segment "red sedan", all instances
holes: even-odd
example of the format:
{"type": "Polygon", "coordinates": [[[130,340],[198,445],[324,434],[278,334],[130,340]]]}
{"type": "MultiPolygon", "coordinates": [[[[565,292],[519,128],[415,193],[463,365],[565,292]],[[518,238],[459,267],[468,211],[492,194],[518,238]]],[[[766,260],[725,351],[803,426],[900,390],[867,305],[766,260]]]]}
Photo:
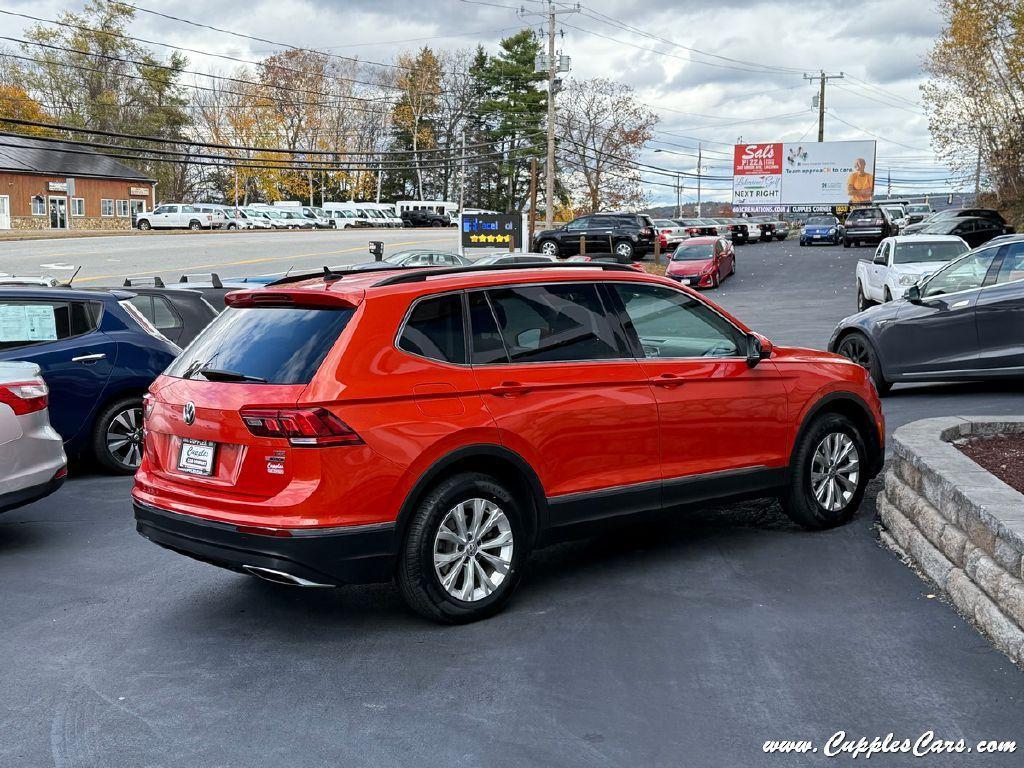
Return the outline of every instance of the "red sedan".
{"type": "Polygon", "coordinates": [[[731,242],[723,238],[713,237],[694,237],[683,241],[677,248],[668,265],[665,276],[690,287],[709,288],[716,288],[724,278],[736,272],[735,250],[731,242]]]}

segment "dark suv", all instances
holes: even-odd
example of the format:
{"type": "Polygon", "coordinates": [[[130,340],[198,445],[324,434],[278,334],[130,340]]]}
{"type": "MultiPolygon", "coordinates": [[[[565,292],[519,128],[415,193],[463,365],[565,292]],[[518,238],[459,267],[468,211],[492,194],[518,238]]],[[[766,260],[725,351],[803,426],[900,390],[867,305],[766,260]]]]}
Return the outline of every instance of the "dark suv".
{"type": "Polygon", "coordinates": [[[581,253],[581,240],[585,237],[588,251],[613,252],[627,259],[640,259],[652,250],[656,235],[656,229],[652,220],[647,215],[628,213],[598,213],[579,217],[560,228],[540,231],[535,236],[532,250],[553,257],[565,257],[581,253]]]}
{"type": "Polygon", "coordinates": [[[866,242],[879,242],[884,239],[897,234],[898,228],[888,211],[882,206],[871,206],[856,209],[850,212],[845,223],[845,233],[843,239],[843,246],[848,248],[852,245],[859,245],[866,242]]]}
{"type": "Polygon", "coordinates": [[[448,216],[427,210],[404,210],[401,215],[402,221],[404,227],[445,227],[449,226],[451,222],[448,216]]]}

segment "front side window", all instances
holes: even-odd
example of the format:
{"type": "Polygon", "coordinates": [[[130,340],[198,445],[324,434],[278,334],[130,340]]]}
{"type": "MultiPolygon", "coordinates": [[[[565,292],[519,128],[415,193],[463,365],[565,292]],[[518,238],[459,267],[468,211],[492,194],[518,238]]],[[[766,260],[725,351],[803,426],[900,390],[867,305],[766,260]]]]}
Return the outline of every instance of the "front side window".
{"type": "Polygon", "coordinates": [[[612,286],[623,304],[631,325],[639,339],[645,358],[658,358],[741,357],[743,334],[731,324],[700,301],[684,293],[666,287],[625,283],[612,286]]]}
{"type": "Polygon", "coordinates": [[[587,361],[616,359],[628,356],[623,342],[606,313],[594,284],[573,283],[557,285],[509,287],[492,289],[488,293],[499,333],[511,363],[587,361]]]}
{"type": "Polygon", "coordinates": [[[110,199],[101,199],[101,216],[106,217],[110,217],[114,215],[114,200],[110,199]]]}
{"type": "Polygon", "coordinates": [[[997,252],[999,247],[994,247],[971,253],[945,267],[928,280],[924,287],[923,296],[927,297],[953,293],[981,287],[997,252]]]}
{"type": "Polygon", "coordinates": [[[461,294],[451,294],[422,300],[416,304],[403,329],[398,345],[400,349],[426,358],[443,362],[462,364],[466,362],[465,336],[463,322],[461,294]]]}

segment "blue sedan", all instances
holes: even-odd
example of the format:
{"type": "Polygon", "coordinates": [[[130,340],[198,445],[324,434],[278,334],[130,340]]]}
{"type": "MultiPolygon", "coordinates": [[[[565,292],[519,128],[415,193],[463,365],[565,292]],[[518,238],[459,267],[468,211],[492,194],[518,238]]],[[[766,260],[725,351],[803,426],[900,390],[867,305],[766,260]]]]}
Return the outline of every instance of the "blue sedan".
{"type": "Polygon", "coordinates": [[[837,245],[842,241],[844,227],[835,216],[828,215],[823,216],[812,216],[805,223],[801,230],[799,242],[800,246],[812,245],[816,243],[825,243],[837,245]]]}
{"type": "Polygon", "coordinates": [[[66,287],[9,283],[0,286],[0,361],[21,360],[37,363],[50,390],[49,412],[52,426],[63,437],[67,454],[91,453],[106,470],[130,475],[138,467],[142,456],[142,398],[155,377],[180,353],[180,349],[159,333],[129,301],[135,294],[121,290],[74,289],[66,287]]]}

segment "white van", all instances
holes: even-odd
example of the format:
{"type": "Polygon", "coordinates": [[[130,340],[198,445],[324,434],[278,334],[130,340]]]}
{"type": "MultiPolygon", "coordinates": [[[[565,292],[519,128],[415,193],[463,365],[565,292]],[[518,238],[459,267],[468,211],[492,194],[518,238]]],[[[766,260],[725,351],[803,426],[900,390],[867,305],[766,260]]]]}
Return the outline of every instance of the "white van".
{"type": "Polygon", "coordinates": [[[385,223],[384,225],[390,228],[400,228],[404,225],[396,210],[394,205],[381,203],[365,203],[364,207],[376,212],[382,218],[385,223]]]}
{"type": "Polygon", "coordinates": [[[362,204],[351,202],[326,202],[322,205],[324,210],[339,229],[357,227],[364,227],[379,226],[380,219],[371,216],[362,204]]]}

